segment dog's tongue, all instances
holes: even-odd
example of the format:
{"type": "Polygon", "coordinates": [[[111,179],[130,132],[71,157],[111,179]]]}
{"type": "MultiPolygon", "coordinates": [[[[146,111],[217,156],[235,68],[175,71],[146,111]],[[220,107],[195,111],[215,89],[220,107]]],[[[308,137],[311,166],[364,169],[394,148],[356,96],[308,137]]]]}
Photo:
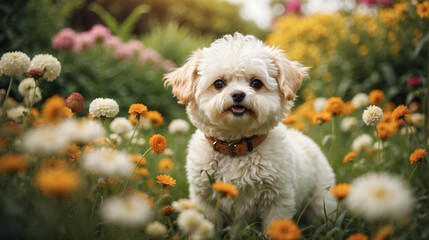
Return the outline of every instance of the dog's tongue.
{"type": "Polygon", "coordinates": [[[245,108],[241,106],[233,106],[232,109],[233,112],[236,113],[243,113],[245,110],[245,108]]]}

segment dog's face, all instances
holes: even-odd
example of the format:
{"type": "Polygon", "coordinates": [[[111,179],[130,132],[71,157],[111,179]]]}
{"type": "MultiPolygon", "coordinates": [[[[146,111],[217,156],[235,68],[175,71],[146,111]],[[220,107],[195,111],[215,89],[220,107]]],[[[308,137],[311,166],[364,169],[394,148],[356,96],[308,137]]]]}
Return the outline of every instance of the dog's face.
{"type": "Polygon", "coordinates": [[[233,36],[228,35],[212,43],[210,47],[195,51],[183,66],[165,76],[166,84],[172,85],[174,94],[182,104],[188,104],[187,111],[190,118],[194,125],[208,135],[228,140],[266,133],[278,123],[291,108],[297,90],[301,84],[306,69],[297,63],[287,60],[280,50],[267,46],[261,41],[252,36],[245,36],[237,33],[233,36]]]}

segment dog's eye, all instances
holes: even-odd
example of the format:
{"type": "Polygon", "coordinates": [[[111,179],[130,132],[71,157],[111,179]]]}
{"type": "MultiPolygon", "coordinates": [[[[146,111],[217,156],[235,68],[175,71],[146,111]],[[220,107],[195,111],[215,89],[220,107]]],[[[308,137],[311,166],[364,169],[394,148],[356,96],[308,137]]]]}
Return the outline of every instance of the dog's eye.
{"type": "Polygon", "coordinates": [[[255,79],[251,82],[250,86],[251,84],[251,87],[257,90],[261,88],[262,88],[263,84],[259,79],[255,79]]]}
{"type": "Polygon", "coordinates": [[[225,87],[225,83],[221,80],[220,79],[216,80],[213,84],[214,88],[218,90],[219,90],[225,87]]]}

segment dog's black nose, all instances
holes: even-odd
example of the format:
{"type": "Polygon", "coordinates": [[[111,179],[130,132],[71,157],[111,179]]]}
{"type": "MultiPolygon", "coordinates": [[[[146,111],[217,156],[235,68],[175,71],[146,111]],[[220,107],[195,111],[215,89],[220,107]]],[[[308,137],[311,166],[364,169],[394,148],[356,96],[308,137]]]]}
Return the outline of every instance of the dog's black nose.
{"type": "Polygon", "coordinates": [[[247,94],[242,91],[234,91],[231,95],[234,102],[241,102],[245,97],[246,95],[247,94]]]}

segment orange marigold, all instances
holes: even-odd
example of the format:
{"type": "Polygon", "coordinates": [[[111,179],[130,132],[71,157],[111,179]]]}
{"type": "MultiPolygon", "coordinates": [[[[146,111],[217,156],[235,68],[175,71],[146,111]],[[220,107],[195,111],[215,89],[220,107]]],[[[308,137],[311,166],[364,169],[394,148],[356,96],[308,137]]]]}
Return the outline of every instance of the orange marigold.
{"type": "Polygon", "coordinates": [[[306,124],[303,122],[302,122],[298,121],[300,122],[296,122],[293,124],[293,128],[298,130],[302,130],[306,128],[306,124]]]}
{"type": "Polygon", "coordinates": [[[149,174],[149,172],[147,168],[142,167],[140,168],[136,168],[135,173],[136,174],[142,176],[148,176],[149,174]]]}
{"type": "Polygon", "coordinates": [[[237,196],[237,187],[229,183],[225,183],[222,181],[217,181],[216,183],[212,184],[213,189],[222,194],[229,197],[233,198],[237,196]]]}
{"type": "Polygon", "coordinates": [[[289,219],[279,219],[272,222],[271,222],[268,228],[268,232],[270,237],[274,240],[294,240],[300,238],[302,234],[298,226],[293,220],[289,219]]]}
{"type": "Polygon", "coordinates": [[[145,115],[148,111],[147,106],[143,105],[145,104],[132,104],[129,109],[128,112],[129,114],[140,115],[145,115]]]}
{"type": "Polygon", "coordinates": [[[42,121],[45,123],[55,123],[61,120],[64,115],[64,110],[66,106],[65,103],[65,99],[62,97],[58,95],[54,95],[46,100],[44,104],[42,106],[42,121]]]}
{"type": "Polygon", "coordinates": [[[80,158],[81,154],[81,152],[80,147],[75,144],[73,144],[68,146],[61,151],[60,150],[60,154],[65,156],[69,158],[67,159],[72,162],[75,161],[76,161],[80,158]]]}
{"type": "Polygon", "coordinates": [[[158,183],[164,186],[164,187],[168,187],[173,186],[176,184],[176,180],[174,180],[171,176],[164,174],[163,175],[159,175],[155,178],[159,181],[156,182],[158,183]]]}
{"type": "Polygon", "coordinates": [[[368,96],[370,104],[374,105],[378,105],[382,103],[384,101],[385,97],[385,93],[381,90],[375,89],[370,92],[368,96]]]}
{"type": "Polygon", "coordinates": [[[78,189],[79,183],[79,175],[76,173],[71,171],[64,167],[56,167],[54,168],[43,168],[35,175],[34,182],[37,188],[39,188],[43,193],[49,197],[56,197],[60,198],[72,193],[78,189]]]}
{"type": "Polygon", "coordinates": [[[161,170],[163,172],[168,172],[172,171],[173,167],[174,169],[174,164],[172,160],[173,159],[168,158],[165,158],[161,159],[158,165],[159,170],[161,170]]]}
{"type": "Polygon", "coordinates": [[[319,124],[331,121],[332,117],[331,118],[331,113],[329,112],[319,112],[315,114],[313,118],[313,124],[319,124]]]}
{"type": "Polygon", "coordinates": [[[167,146],[166,138],[163,136],[159,134],[155,134],[157,135],[154,135],[150,138],[149,143],[150,147],[154,152],[158,154],[163,153],[167,146]]]}
{"type": "Polygon", "coordinates": [[[286,125],[287,125],[295,123],[298,119],[298,115],[294,114],[289,115],[286,119],[285,119],[281,122],[286,125]]]}
{"type": "Polygon", "coordinates": [[[339,199],[341,199],[345,198],[348,194],[350,190],[351,186],[350,184],[346,183],[340,183],[335,185],[331,188],[331,192],[333,196],[339,199]]]}
{"type": "Polygon", "coordinates": [[[325,108],[325,112],[328,112],[332,114],[340,115],[343,113],[344,109],[344,104],[343,100],[339,97],[332,97],[328,99],[325,108]]]}
{"type": "Polygon", "coordinates": [[[343,163],[346,163],[352,160],[352,159],[358,155],[357,152],[350,152],[346,154],[343,159],[343,163]]]}
{"type": "Polygon", "coordinates": [[[0,172],[2,172],[12,174],[17,172],[21,172],[25,171],[27,166],[27,162],[24,157],[23,155],[15,153],[9,153],[4,155],[0,156],[0,172]]]}
{"type": "Polygon", "coordinates": [[[171,206],[166,206],[162,209],[162,213],[166,216],[168,216],[175,211],[177,210],[173,207],[171,206]]]}
{"type": "Polygon", "coordinates": [[[68,118],[69,119],[71,119],[73,117],[73,113],[71,109],[67,107],[64,107],[64,111],[63,112],[64,116],[68,118]]]}
{"type": "Polygon", "coordinates": [[[141,158],[143,157],[139,154],[132,154],[130,157],[132,161],[133,161],[136,165],[138,161],[140,166],[144,166],[146,164],[146,160],[145,158],[141,158]]]}
{"type": "Polygon", "coordinates": [[[395,131],[394,127],[390,124],[382,122],[380,124],[376,126],[377,132],[380,138],[383,139],[390,138],[393,134],[395,131]]]}
{"type": "Polygon", "coordinates": [[[419,161],[420,159],[424,159],[423,158],[427,153],[428,152],[424,149],[421,148],[417,149],[410,155],[409,160],[410,160],[410,164],[412,164],[419,161]]]}
{"type": "Polygon", "coordinates": [[[345,115],[351,114],[355,111],[355,107],[353,105],[351,101],[348,101],[344,103],[344,105],[343,114],[347,114],[345,115]]]}
{"type": "Polygon", "coordinates": [[[403,105],[400,105],[394,109],[392,113],[392,117],[396,120],[400,120],[402,119],[407,121],[408,123],[410,119],[410,112],[407,106],[403,105]]]}
{"type": "Polygon", "coordinates": [[[387,225],[383,227],[375,234],[374,240],[382,240],[389,239],[392,234],[394,230],[394,226],[392,225],[387,225]]]}
{"type": "Polygon", "coordinates": [[[367,240],[368,238],[368,236],[364,234],[360,233],[356,233],[351,235],[345,240],[367,240]]]}
{"type": "Polygon", "coordinates": [[[164,119],[161,114],[157,111],[148,111],[146,116],[149,122],[154,122],[155,127],[156,126],[159,126],[163,124],[164,123],[164,119]]]}

